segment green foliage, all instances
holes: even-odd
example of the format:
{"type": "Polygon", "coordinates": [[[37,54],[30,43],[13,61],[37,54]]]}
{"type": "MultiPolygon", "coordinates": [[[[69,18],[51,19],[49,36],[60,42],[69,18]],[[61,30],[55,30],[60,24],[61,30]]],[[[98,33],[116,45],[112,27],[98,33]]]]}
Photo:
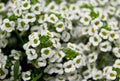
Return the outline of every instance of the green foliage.
{"type": "Polygon", "coordinates": [[[39,1],[37,0],[30,0],[30,3],[33,4],[37,3],[39,1]]]}
{"type": "Polygon", "coordinates": [[[40,69],[35,69],[32,75],[32,80],[30,81],[39,81],[43,74],[43,71],[40,69]]]}
{"type": "Polygon", "coordinates": [[[117,72],[117,77],[120,78],[120,69],[118,68],[113,68],[113,70],[117,72]]]}
{"type": "Polygon", "coordinates": [[[111,27],[108,26],[107,22],[102,22],[104,23],[102,27],[101,26],[100,30],[103,28],[110,31],[112,30],[111,27]]]}
{"type": "Polygon", "coordinates": [[[13,67],[14,73],[14,81],[16,81],[18,78],[19,72],[19,68],[20,64],[18,60],[17,60],[14,65],[14,69],[13,67]]]}
{"type": "Polygon", "coordinates": [[[65,59],[68,60],[72,60],[79,54],[73,50],[69,48],[65,48],[64,50],[63,48],[63,52],[66,54],[65,59]]]}
{"type": "Polygon", "coordinates": [[[18,19],[17,15],[16,17],[15,14],[13,14],[8,18],[10,21],[14,21],[18,19]]]}
{"type": "Polygon", "coordinates": [[[48,47],[52,46],[52,42],[50,41],[48,36],[40,36],[40,46],[43,47],[48,47]]]}
{"type": "Polygon", "coordinates": [[[99,15],[99,13],[96,13],[92,10],[90,14],[91,18],[94,19],[98,17],[99,15]]]}

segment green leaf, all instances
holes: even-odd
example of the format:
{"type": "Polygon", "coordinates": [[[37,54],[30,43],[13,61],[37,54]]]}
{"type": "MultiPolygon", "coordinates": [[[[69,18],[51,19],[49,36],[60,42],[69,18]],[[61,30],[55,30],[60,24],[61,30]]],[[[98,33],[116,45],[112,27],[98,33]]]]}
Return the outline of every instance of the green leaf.
{"type": "Polygon", "coordinates": [[[32,79],[32,81],[36,81],[41,78],[42,74],[43,75],[42,71],[41,73],[32,79]]]}
{"type": "Polygon", "coordinates": [[[12,14],[9,18],[10,21],[14,21],[18,19],[17,18],[19,17],[15,16],[15,14],[12,14]]]}
{"type": "Polygon", "coordinates": [[[30,3],[33,4],[37,3],[39,1],[37,0],[30,0],[30,3]]]}
{"type": "Polygon", "coordinates": [[[14,69],[13,67],[14,73],[14,81],[16,81],[18,77],[19,73],[19,66],[20,64],[18,60],[17,60],[14,65],[14,69]]]}
{"type": "Polygon", "coordinates": [[[63,49],[63,52],[66,54],[65,59],[68,60],[72,60],[79,54],[73,50],[69,48],[65,48],[67,49],[63,49]]]}
{"type": "Polygon", "coordinates": [[[94,19],[98,17],[99,15],[99,13],[96,13],[92,10],[90,14],[91,18],[94,19]]]}
{"type": "Polygon", "coordinates": [[[43,47],[47,47],[52,46],[52,42],[50,41],[48,36],[40,36],[40,45],[43,47]]]}
{"type": "Polygon", "coordinates": [[[117,77],[119,77],[120,79],[120,69],[118,68],[113,68],[113,70],[117,72],[117,77]]]}

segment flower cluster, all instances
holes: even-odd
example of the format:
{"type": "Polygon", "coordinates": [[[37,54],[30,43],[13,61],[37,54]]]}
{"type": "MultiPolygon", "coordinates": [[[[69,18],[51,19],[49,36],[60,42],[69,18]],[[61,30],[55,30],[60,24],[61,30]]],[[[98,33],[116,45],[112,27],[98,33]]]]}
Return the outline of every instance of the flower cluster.
{"type": "Polygon", "coordinates": [[[120,26],[119,22],[120,18],[120,0],[62,0],[10,0],[4,4],[1,0],[0,5],[0,81],[40,81],[99,81],[113,81],[111,80],[120,81],[120,26]]]}

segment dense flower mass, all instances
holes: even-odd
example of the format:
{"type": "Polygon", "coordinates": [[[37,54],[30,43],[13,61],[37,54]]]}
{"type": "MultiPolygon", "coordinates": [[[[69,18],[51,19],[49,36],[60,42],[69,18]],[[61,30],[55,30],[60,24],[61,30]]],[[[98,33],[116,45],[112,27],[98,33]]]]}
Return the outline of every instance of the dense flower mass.
{"type": "Polygon", "coordinates": [[[0,0],[0,81],[119,81],[120,79],[120,21],[120,0],[7,0],[7,2],[0,0]]]}

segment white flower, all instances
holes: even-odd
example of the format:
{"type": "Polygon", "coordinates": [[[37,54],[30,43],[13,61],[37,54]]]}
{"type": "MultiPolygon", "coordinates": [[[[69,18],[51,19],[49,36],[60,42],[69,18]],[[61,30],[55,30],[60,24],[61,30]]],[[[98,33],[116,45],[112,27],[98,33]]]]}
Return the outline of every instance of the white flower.
{"type": "Polygon", "coordinates": [[[26,0],[24,1],[22,1],[21,8],[23,10],[25,10],[30,9],[31,5],[30,6],[30,1],[26,0]]]}
{"type": "Polygon", "coordinates": [[[39,33],[37,32],[33,32],[28,36],[29,40],[30,40],[34,38],[38,38],[39,40],[39,33]]]}
{"type": "Polygon", "coordinates": [[[31,79],[30,74],[31,76],[31,72],[29,71],[25,71],[27,72],[22,72],[22,79],[25,81],[27,81],[31,79]]]}
{"type": "Polygon", "coordinates": [[[69,42],[67,45],[67,47],[73,50],[75,50],[77,46],[74,44],[69,42]]]}
{"type": "Polygon", "coordinates": [[[108,75],[106,74],[110,71],[112,71],[112,66],[107,66],[103,68],[103,75],[108,75]]]}
{"type": "Polygon", "coordinates": [[[114,40],[119,38],[118,32],[117,34],[115,31],[110,31],[109,37],[109,41],[114,41],[114,40]]]}
{"type": "Polygon", "coordinates": [[[45,59],[41,57],[40,56],[37,60],[37,63],[39,67],[45,67],[47,63],[46,59],[45,59]]]}
{"type": "Polygon", "coordinates": [[[103,39],[107,39],[109,35],[109,31],[105,29],[101,29],[100,33],[99,34],[103,39]]]}
{"type": "Polygon", "coordinates": [[[11,53],[10,57],[11,55],[15,60],[19,60],[21,55],[21,51],[18,51],[13,49],[11,52],[11,53]]]}
{"type": "Polygon", "coordinates": [[[64,42],[68,42],[70,38],[70,33],[66,31],[63,31],[61,37],[61,38],[64,42]]]}
{"type": "Polygon", "coordinates": [[[30,48],[30,42],[28,42],[23,45],[23,49],[26,50],[30,48]]]}
{"type": "Polygon", "coordinates": [[[120,69],[120,59],[116,59],[114,64],[113,67],[118,68],[120,69]]]}
{"type": "Polygon", "coordinates": [[[89,42],[90,42],[95,46],[96,46],[102,41],[101,37],[97,34],[94,35],[89,38],[89,42]]]}
{"type": "Polygon", "coordinates": [[[65,53],[62,51],[58,51],[57,54],[57,62],[61,62],[64,57],[65,57],[65,53]]]}
{"type": "Polygon", "coordinates": [[[109,41],[105,41],[101,43],[100,43],[99,47],[101,51],[105,52],[110,51],[111,51],[112,47],[111,48],[111,43],[109,41]]]}
{"type": "Polygon", "coordinates": [[[116,16],[120,18],[120,9],[117,9],[116,14],[116,16]]]}
{"type": "Polygon", "coordinates": [[[26,13],[25,15],[25,19],[27,19],[27,22],[35,22],[36,18],[34,13],[26,13]]]}
{"type": "Polygon", "coordinates": [[[42,48],[41,50],[41,54],[42,58],[51,58],[53,55],[52,49],[49,47],[45,48],[42,48]]]}
{"type": "Polygon", "coordinates": [[[75,71],[75,69],[76,69],[72,60],[68,60],[70,61],[65,62],[63,65],[65,72],[68,73],[75,71]]]}
{"type": "Polygon", "coordinates": [[[95,26],[95,29],[98,29],[103,26],[103,22],[98,18],[97,18],[93,20],[92,19],[91,23],[94,28],[95,26]]]}
{"type": "Polygon", "coordinates": [[[111,18],[111,19],[107,21],[109,27],[113,30],[119,30],[118,26],[119,22],[114,18],[111,18]]]}
{"type": "Polygon", "coordinates": [[[116,75],[117,75],[116,71],[112,71],[112,70],[108,72],[106,76],[106,79],[111,80],[115,80],[116,79],[116,75]]]}
{"type": "Polygon", "coordinates": [[[7,60],[7,56],[6,56],[2,54],[4,53],[0,52],[0,68],[5,68],[5,67],[7,60]]]}
{"type": "Polygon", "coordinates": [[[82,32],[81,30],[82,35],[86,35],[89,34],[89,27],[85,27],[81,28],[82,32]]]}
{"type": "Polygon", "coordinates": [[[108,18],[108,14],[105,12],[101,13],[99,14],[101,15],[99,15],[102,21],[106,21],[108,18]]]}
{"type": "Polygon", "coordinates": [[[92,77],[91,71],[89,70],[87,70],[83,72],[83,77],[86,79],[88,79],[92,77]]]}
{"type": "Polygon", "coordinates": [[[78,11],[79,8],[77,4],[71,4],[69,8],[70,11],[73,12],[78,11]]]}
{"type": "Polygon", "coordinates": [[[114,55],[118,58],[120,58],[120,48],[118,47],[114,47],[112,51],[113,51],[114,55]]]}
{"type": "Polygon", "coordinates": [[[66,77],[63,75],[57,75],[55,81],[66,81],[66,77]]]}
{"type": "Polygon", "coordinates": [[[89,25],[91,20],[91,17],[88,15],[84,15],[86,16],[82,16],[82,19],[81,17],[80,22],[84,25],[89,25]]]}
{"type": "Polygon", "coordinates": [[[60,63],[61,64],[57,63],[59,64],[55,64],[55,73],[62,74],[64,73],[63,69],[63,65],[60,63]]]}
{"type": "Polygon", "coordinates": [[[62,32],[65,28],[65,26],[63,22],[61,21],[60,21],[55,24],[55,25],[57,32],[62,32]]]}
{"type": "Polygon", "coordinates": [[[112,6],[108,6],[108,12],[110,15],[114,15],[116,10],[116,8],[112,6]]]}
{"type": "Polygon", "coordinates": [[[91,63],[96,61],[98,56],[99,55],[95,52],[91,53],[88,55],[88,61],[91,63]]]}
{"type": "Polygon", "coordinates": [[[89,33],[88,31],[89,35],[93,35],[98,33],[98,29],[97,31],[94,27],[90,27],[89,29],[89,33]]]}
{"type": "Polygon", "coordinates": [[[4,3],[0,3],[0,12],[4,11],[5,9],[5,4],[4,3]]]}
{"type": "Polygon", "coordinates": [[[94,71],[94,73],[92,75],[94,80],[102,79],[103,76],[102,71],[98,70],[99,71],[94,71]]]}
{"type": "Polygon", "coordinates": [[[92,63],[87,63],[87,65],[88,69],[92,71],[96,70],[96,63],[94,62],[92,63]]]}
{"type": "Polygon", "coordinates": [[[17,29],[20,31],[24,31],[29,29],[29,25],[28,24],[27,19],[19,19],[17,20],[18,24],[17,29]]]}
{"type": "Polygon", "coordinates": [[[110,0],[110,4],[113,6],[116,6],[120,4],[120,1],[118,0],[110,0]]]}
{"type": "Polygon", "coordinates": [[[31,10],[33,13],[38,15],[39,14],[40,14],[43,9],[44,8],[42,8],[40,3],[37,3],[32,6],[31,10]]]}
{"type": "Polygon", "coordinates": [[[85,43],[80,43],[78,44],[76,49],[79,49],[77,50],[82,52],[86,50],[86,45],[83,44],[85,43]]]}
{"type": "Polygon", "coordinates": [[[40,43],[40,39],[37,37],[35,37],[29,40],[29,41],[32,47],[37,47],[40,43]]]}
{"type": "Polygon", "coordinates": [[[80,68],[81,67],[83,62],[82,63],[83,59],[82,61],[82,57],[83,56],[80,55],[76,56],[73,60],[74,64],[76,68],[80,68]]]}
{"type": "Polygon", "coordinates": [[[4,38],[3,37],[0,41],[0,48],[5,48],[7,46],[8,42],[8,40],[4,38]]]}
{"type": "Polygon", "coordinates": [[[54,47],[58,49],[60,49],[61,46],[60,39],[56,38],[52,38],[51,40],[53,44],[54,47]]]}
{"type": "Polygon", "coordinates": [[[98,2],[100,5],[104,5],[109,1],[107,0],[98,0],[98,2]]]}
{"type": "Polygon", "coordinates": [[[8,73],[8,69],[4,69],[6,68],[2,69],[0,67],[0,79],[2,79],[2,80],[6,77],[8,73]]]}
{"type": "Polygon", "coordinates": [[[65,20],[65,24],[66,28],[69,28],[67,29],[72,30],[73,26],[72,25],[72,21],[68,20],[65,20]]]}
{"type": "Polygon", "coordinates": [[[45,12],[53,12],[57,11],[58,7],[58,5],[53,1],[49,3],[45,10],[45,12]]]}
{"type": "Polygon", "coordinates": [[[90,4],[95,7],[96,6],[98,6],[98,2],[95,0],[90,0],[90,4]]]}
{"type": "Polygon", "coordinates": [[[55,24],[58,20],[57,16],[55,14],[51,14],[50,17],[49,15],[47,21],[51,23],[55,24]]]}
{"type": "Polygon", "coordinates": [[[22,14],[22,9],[21,8],[17,8],[12,12],[17,16],[21,16],[22,14]]]}
{"type": "Polygon", "coordinates": [[[55,73],[55,68],[54,64],[49,64],[44,70],[45,73],[51,74],[55,73]]]}
{"type": "Polygon", "coordinates": [[[75,72],[66,73],[68,74],[66,75],[69,81],[73,81],[77,76],[77,71],[73,71],[75,72]]]}
{"type": "Polygon", "coordinates": [[[31,48],[32,49],[27,49],[26,52],[28,60],[32,60],[36,59],[38,55],[37,54],[35,50],[31,48]]]}
{"type": "Polygon", "coordinates": [[[44,23],[46,20],[47,22],[48,14],[43,14],[45,15],[40,15],[39,19],[38,20],[39,23],[44,23]]]}
{"type": "Polygon", "coordinates": [[[1,27],[1,30],[5,31],[4,30],[8,32],[12,32],[13,31],[15,26],[15,22],[13,21],[9,21],[9,19],[5,19],[4,18],[3,23],[1,27]]]}

